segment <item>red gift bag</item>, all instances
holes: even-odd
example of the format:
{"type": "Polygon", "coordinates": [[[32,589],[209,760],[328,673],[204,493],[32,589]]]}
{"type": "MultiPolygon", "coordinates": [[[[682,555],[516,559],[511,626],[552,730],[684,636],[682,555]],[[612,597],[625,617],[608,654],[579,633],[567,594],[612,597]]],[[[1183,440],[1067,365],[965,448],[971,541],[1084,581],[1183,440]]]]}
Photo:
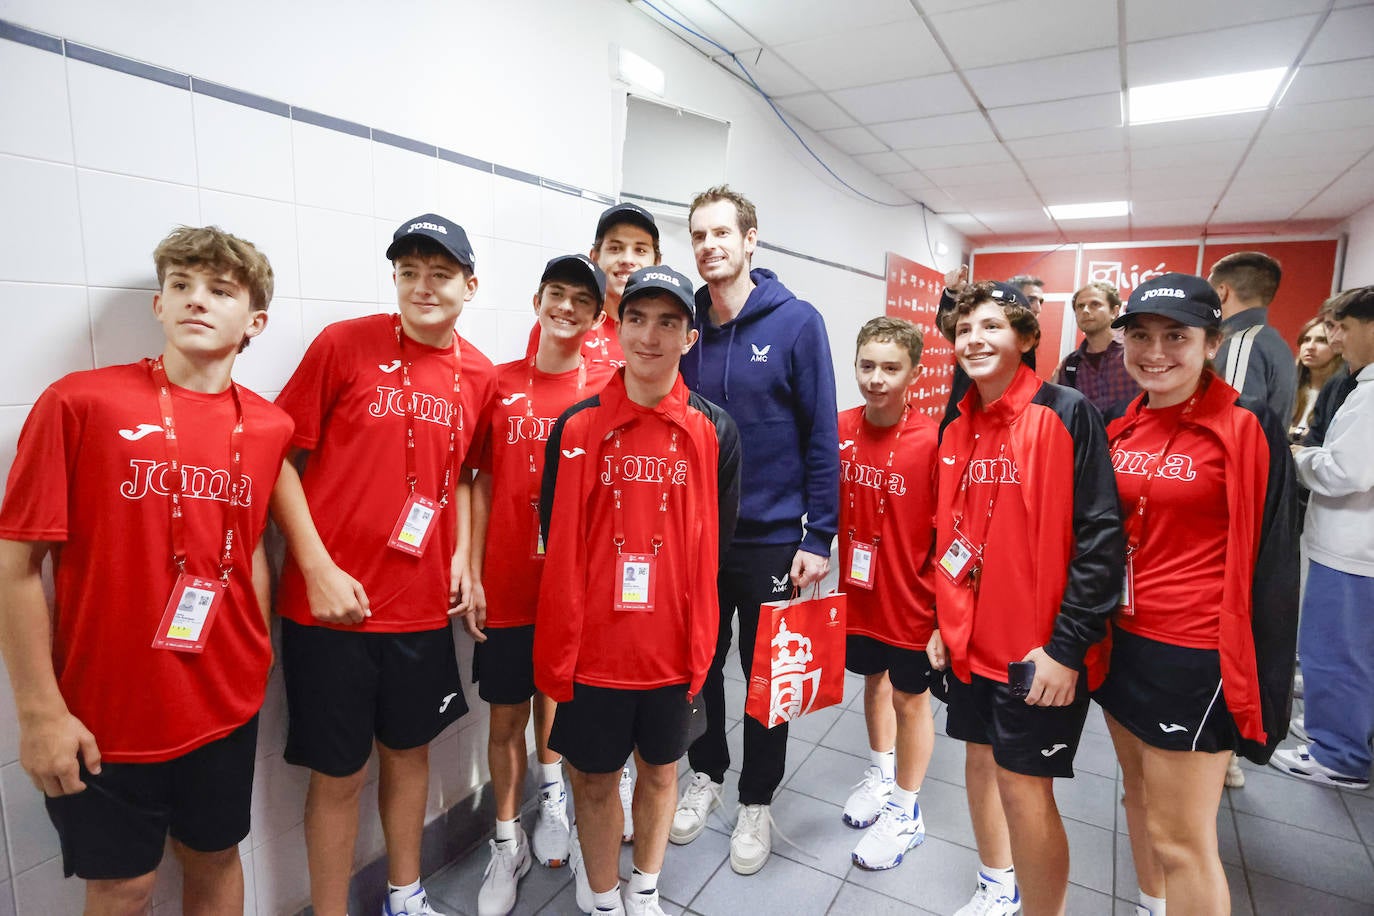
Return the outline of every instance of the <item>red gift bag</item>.
{"type": "Polygon", "coordinates": [[[821,597],[817,594],[808,599],[770,602],[761,605],[745,712],[767,727],[793,720],[810,712],[838,704],[843,701],[847,598],[842,592],[821,597]]]}

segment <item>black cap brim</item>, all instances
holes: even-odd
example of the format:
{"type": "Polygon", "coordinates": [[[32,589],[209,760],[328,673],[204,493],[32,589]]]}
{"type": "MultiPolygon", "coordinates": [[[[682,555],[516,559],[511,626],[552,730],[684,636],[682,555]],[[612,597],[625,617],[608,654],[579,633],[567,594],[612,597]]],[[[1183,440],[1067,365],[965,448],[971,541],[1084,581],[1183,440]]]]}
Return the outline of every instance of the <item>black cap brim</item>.
{"type": "Polygon", "coordinates": [[[1205,328],[1216,328],[1220,326],[1220,321],[1206,319],[1190,311],[1151,306],[1128,312],[1124,312],[1111,322],[1111,327],[1115,329],[1126,327],[1134,317],[1149,315],[1156,315],[1179,323],[1186,326],[1205,328]]]}
{"type": "Polygon", "coordinates": [[[604,274],[583,256],[569,255],[550,260],[540,278],[540,284],[560,278],[571,278],[575,281],[584,284],[596,294],[598,305],[604,303],[606,279],[604,274]]]}
{"type": "Polygon", "coordinates": [[[596,238],[602,239],[611,227],[623,223],[627,223],[643,229],[649,233],[655,243],[660,242],[660,232],[653,218],[637,206],[621,204],[604,212],[597,225],[596,238]]]}

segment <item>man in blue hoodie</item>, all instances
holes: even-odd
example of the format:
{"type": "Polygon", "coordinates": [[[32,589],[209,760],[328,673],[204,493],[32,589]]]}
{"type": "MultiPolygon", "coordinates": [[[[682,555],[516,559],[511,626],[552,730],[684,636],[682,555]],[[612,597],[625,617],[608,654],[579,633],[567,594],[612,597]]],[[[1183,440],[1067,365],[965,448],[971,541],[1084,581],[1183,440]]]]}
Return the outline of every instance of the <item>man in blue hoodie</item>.
{"type": "MultiPolygon", "coordinates": [[[[718,805],[730,759],[727,745],[723,674],[734,615],[739,612],[740,663],[748,680],[762,603],[790,597],[793,586],[804,589],[825,577],[838,521],[839,471],[836,395],[831,352],[823,319],[813,306],[796,298],[768,269],[749,269],[758,236],[754,204],[723,185],[698,194],[689,210],[689,229],[698,271],[704,282],[696,296],[696,326],[701,336],[695,351],[683,359],[681,371],[689,387],[726,410],[740,430],[742,450],[741,506],[735,536],[723,556],[718,579],[721,619],[716,653],[703,690],[708,731],[688,749],[693,773],[679,803],[669,837],[677,844],[689,843],[701,833],[711,809],[718,805]]],[[[739,811],[731,842],[731,866],[739,874],[753,874],[763,867],[771,852],[771,800],[784,774],[788,726],[767,728],[748,716],[744,718],[744,755],[739,782],[739,811]]]]}

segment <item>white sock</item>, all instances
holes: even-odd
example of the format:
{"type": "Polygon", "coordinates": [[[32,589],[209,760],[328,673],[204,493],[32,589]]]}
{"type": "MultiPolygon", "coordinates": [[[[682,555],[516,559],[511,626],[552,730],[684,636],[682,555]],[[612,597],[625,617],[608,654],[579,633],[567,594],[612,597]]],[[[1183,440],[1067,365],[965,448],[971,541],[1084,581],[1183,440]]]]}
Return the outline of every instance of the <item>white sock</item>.
{"type": "Polygon", "coordinates": [[[552,764],[539,763],[540,771],[540,781],[541,787],[552,783],[563,784],[563,774],[562,759],[552,764]]]}
{"type": "Polygon", "coordinates": [[[659,873],[646,873],[635,867],[632,871],[628,884],[628,890],[630,894],[645,893],[651,893],[656,890],[659,873]]]}
{"type": "Polygon", "coordinates": [[[593,892],[594,902],[594,909],[611,912],[621,908],[622,904],[618,883],[617,886],[608,891],[602,892],[593,892]]]}
{"type": "Polygon", "coordinates": [[[899,808],[914,818],[918,799],[918,792],[904,789],[894,782],[894,788],[888,803],[899,808]]]}
{"type": "Polygon", "coordinates": [[[1147,894],[1143,890],[1138,893],[1140,905],[1148,910],[1151,916],[1165,916],[1166,910],[1166,900],[1162,897],[1154,897],[1147,894]]]}
{"type": "Polygon", "coordinates": [[[421,889],[421,884],[418,879],[413,883],[400,887],[388,883],[389,898],[392,911],[401,911],[407,900],[421,889]]]}
{"type": "Polygon", "coordinates": [[[895,777],[895,748],[884,752],[870,750],[871,763],[879,768],[885,781],[893,781],[895,777]]]}
{"type": "Polygon", "coordinates": [[[515,840],[517,835],[517,826],[520,818],[516,818],[506,821],[498,819],[496,821],[495,838],[497,842],[515,840]]]}
{"type": "Polygon", "coordinates": [[[980,861],[980,871],[982,875],[1003,886],[1009,888],[1015,888],[1016,884],[1014,871],[1014,867],[1010,867],[1003,869],[990,867],[980,861]]]}

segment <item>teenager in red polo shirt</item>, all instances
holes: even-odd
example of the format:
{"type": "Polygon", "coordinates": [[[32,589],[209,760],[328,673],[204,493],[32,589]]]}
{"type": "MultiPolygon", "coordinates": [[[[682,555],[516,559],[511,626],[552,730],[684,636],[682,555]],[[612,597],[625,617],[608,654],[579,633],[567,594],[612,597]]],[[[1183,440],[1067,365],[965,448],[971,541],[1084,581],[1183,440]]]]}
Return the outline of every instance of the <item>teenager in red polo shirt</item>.
{"type": "Polygon", "coordinates": [[[549,439],[540,508],[548,549],[535,630],[534,653],[536,687],[559,703],[548,744],[568,762],[579,823],[571,852],[581,910],[601,914],[662,914],[656,890],[676,801],[677,761],[687,749],[693,698],[700,692],[713,656],[719,618],[715,587],[720,548],[732,535],[738,506],[739,444],[737,429],[723,410],[688,390],[677,371],[680,360],[696,341],[691,282],[671,268],[655,265],[632,274],[620,304],[619,336],[628,364],[597,394],[564,413],[549,439]],[[622,813],[617,790],[622,764],[633,750],[637,762],[634,865],[626,899],[622,904],[617,875],[622,813]]]}
{"type": "Polygon", "coordinates": [[[606,276],[586,255],[554,257],[546,266],[533,302],[541,333],[536,354],[496,367],[496,380],[479,438],[486,442],[473,492],[472,568],[479,635],[473,666],[481,698],[490,704],[488,755],[497,818],[491,858],[478,898],[478,916],[503,916],[515,906],[517,881],[529,870],[531,854],[547,867],[560,867],[568,858],[570,839],[561,758],[546,747],[555,703],[535,690],[533,663],[534,624],[545,555],[538,514],[546,442],[556,420],[567,408],[600,391],[615,370],[604,364],[594,365],[582,354],[585,333],[601,323],[606,276]],[[518,820],[528,756],[525,734],[533,706],[539,773],[540,815],[528,842],[518,820]]]}
{"type": "Polygon", "coordinates": [[[867,322],[858,334],[855,373],[865,404],[839,414],[841,470],[839,546],[841,584],[848,596],[846,668],[865,677],[865,712],[872,762],[842,811],[846,824],[869,828],[852,854],[857,866],[875,870],[896,867],[907,850],[924,840],[924,825],[917,798],[933,750],[934,728],[928,690],[932,672],[925,649],[934,625],[933,552],[937,431],[935,422],[909,405],[909,390],[919,377],[923,339],[920,327],[901,319],[878,317],[867,322]]]}
{"type": "Polygon", "coordinates": [[[303,475],[284,468],[272,509],[290,548],[279,595],[284,673],[290,717],[285,760],[312,769],[304,814],[313,906],[318,916],[345,916],[366,762],[375,742],[380,760],[379,804],[387,838],[389,886],[385,914],[433,914],[419,881],[421,841],[428,788],[428,744],[465,711],[449,615],[469,608],[470,481],[463,464],[493,380],[491,362],[454,330],[461,310],[477,289],[473,253],[461,226],[432,213],[402,223],[385,255],[392,261],[399,314],[368,316],[327,326],[316,338],[277,401],[296,421],[293,458],[306,460],[303,475]]]}
{"type": "Polygon", "coordinates": [[[1028,914],[1062,913],[1068,880],[1068,844],[1053,794],[1053,777],[1069,777],[1088,707],[1088,690],[1100,684],[1105,658],[1100,644],[1120,590],[1123,559],[1121,522],[1102,421],[1096,409],[1078,391],[1041,382],[1025,361],[1040,339],[1038,322],[1018,289],[1002,283],[978,283],[959,295],[947,325],[958,361],[973,383],[942,433],[938,485],[936,600],[938,627],[928,647],[934,665],[951,669],[947,733],[966,742],[966,785],[981,865],[975,896],[959,914],[1013,914],[1023,903],[1028,914]]]}
{"type": "Polygon", "coordinates": [[[70,374],[44,390],[24,424],[0,515],[0,637],[19,716],[21,764],[41,792],[60,837],[65,873],[86,879],[86,913],[143,912],[148,908],[168,833],[184,874],[183,901],[188,912],[242,912],[244,885],[237,845],[248,834],[257,724],[272,655],[268,627],[267,568],[260,544],[269,497],[293,430],[289,416],[230,379],[235,356],[265,328],[274,279],[268,261],[253,245],[215,228],[178,228],[153,252],[161,288],[152,310],[167,341],[157,359],[70,374]],[[46,556],[53,558],[55,597],[50,608],[40,578],[46,556]]]}
{"type": "Polygon", "coordinates": [[[1172,272],[1137,286],[1116,325],[1125,328],[1125,368],[1144,391],[1107,427],[1127,532],[1126,584],[1115,616],[1110,671],[1094,698],[1102,705],[1123,772],[1124,801],[1140,893],[1138,912],[1151,916],[1165,914],[1166,887],[1175,912],[1228,913],[1230,893],[1217,848],[1216,815],[1232,751],[1265,763],[1286,730],[1297,622],[1296,484],[1281,418],[1272,416],[1263,403],[1242,397],[1207,366],[1221,343],[1221,303],[1215,290],[1202,278],[1172,272]]]}

